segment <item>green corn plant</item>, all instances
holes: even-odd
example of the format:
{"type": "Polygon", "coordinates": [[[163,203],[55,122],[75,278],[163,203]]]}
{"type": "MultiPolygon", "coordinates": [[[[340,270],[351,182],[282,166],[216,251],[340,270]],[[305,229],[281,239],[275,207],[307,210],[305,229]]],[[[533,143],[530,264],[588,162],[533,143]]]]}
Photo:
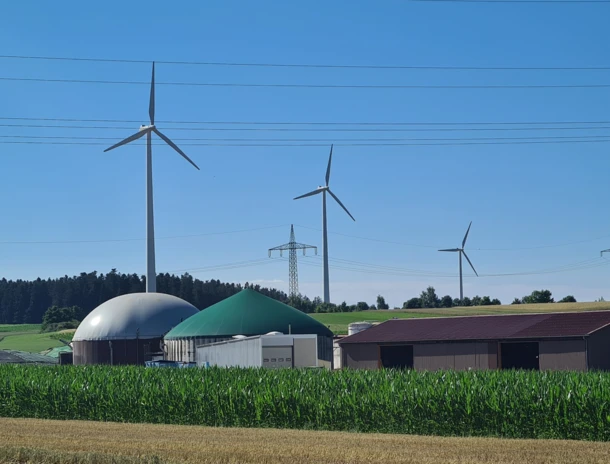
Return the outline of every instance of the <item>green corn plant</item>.
{"type": "Polygon", "coordinates": [[[588,372],[472,371],[464,372],[448,371],[426,372],[388,370],[277,370],[232,368],[184,369],[157,369],[129,366],[63,366],[47,367],[12,365],[0,365],[0,416],[63,419],[240,427],[264,427],[457,436],[491,436],[517,438],[547,438],[610,441],[610,373],[588,372]]]}

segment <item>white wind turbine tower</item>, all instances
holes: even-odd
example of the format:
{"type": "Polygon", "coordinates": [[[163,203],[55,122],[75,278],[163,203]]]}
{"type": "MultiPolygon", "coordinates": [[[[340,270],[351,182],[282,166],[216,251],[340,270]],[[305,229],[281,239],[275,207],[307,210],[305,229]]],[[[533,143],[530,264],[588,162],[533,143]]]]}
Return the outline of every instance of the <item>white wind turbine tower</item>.
{"type": "Polygon", "coordinates": [[[466,258],[472,269],[478,277],[478,275],[473,265],[464,250],[465,244],[473,221],[471,221],[464,237],[461,248],[443,249],[438,251],[445,252],[459,252],[459,266],[460,288],[460,301],[463,302],[463,289],[462,266],[462,254],[466,258]]]}
{"type": "Polygon", "coordinates": [[[152,131],[196,168],[199,170],[198,166],[177,146],[167,137],[156,128],[154,119],[155,113],[155,96],[154,63],[153,61],[149,108],[150,124],[141,126],[138,132],[129,137],[106,149],[104,153],[120,146],[125,145],[146,135],[147,139],[146,148],[146,207],[147,211],[146,222],[147,233],[146,238],[147,260],[146,285],[146,293],[152,293],[156,292],[156,278],[155,255],[154,230],[153,199],[152,158],[152,131]]]}
{"type": "Polygon", "coordinates": [[[319,186],[316,190],[294,198],[294,200],[322,193],[323,217],[323,258],[324,280],[324,303],[330,303],[329,282],[328,246],[327,233],[326,195],[328,193],[345,211],[355,222],[354,218],[336,195],[330,190],[329,185],[331,166],[333,146],[331,146],[326,176],[326,182],[325,186],[319,186]]]}

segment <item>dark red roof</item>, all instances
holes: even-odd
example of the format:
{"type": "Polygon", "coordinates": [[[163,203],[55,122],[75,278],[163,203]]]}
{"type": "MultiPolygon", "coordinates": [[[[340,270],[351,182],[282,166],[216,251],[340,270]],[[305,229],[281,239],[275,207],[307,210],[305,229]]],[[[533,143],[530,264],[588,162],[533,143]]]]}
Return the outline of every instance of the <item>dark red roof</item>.
{"type": "Polygon", "coordinates": [[[390,320],[343,339],[339,344],[360,343],[411,342],[477,340],[517,339],[573,337],[584,337],[610,324],[610,311],[592,311],[590,312],[533,314],[455,317],[399,319],[390,320]]]}

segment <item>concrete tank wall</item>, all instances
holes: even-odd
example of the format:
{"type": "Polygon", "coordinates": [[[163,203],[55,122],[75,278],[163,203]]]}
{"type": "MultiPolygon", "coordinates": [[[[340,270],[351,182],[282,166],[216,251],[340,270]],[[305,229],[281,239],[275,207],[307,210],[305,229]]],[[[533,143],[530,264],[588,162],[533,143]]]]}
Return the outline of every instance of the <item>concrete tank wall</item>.
{"type": "Polygon", "coordinates": [[[73,365],[80,365],[103,364],[122,365],[142,365],[147,361],[152,359],[152,354],[160,351],[161,338],[156,338],[152,339],[107,340],[95,340],[73,341],[73,365]]]}

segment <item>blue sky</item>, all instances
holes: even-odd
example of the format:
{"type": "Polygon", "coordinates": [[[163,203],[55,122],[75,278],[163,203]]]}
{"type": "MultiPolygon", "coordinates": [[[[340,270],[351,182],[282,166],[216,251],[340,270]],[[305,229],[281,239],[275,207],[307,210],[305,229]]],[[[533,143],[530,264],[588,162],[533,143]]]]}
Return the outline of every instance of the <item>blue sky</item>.
{"type": "MultiPolygon", "coordinates": [[[[465,294],[497,297],[506,302],[540,288],[549,288],[558,299],[569,293],[584,301],[609,296],[610,270],[598,252],[610,246],[610,220],[606,210],[609,143],[566,143],[400,146],[346,146],[361,138],[479,138],[610,135],[608,130],[469,131],[491,126],[458,126],[459,131],[411,131],[423,126],[373,126],[411,129],[404,132],[331,132],[332,126],[297,126],[311,131],[184,131],[185,124],[157,124],[203,168],[199,173],[168,148],[154,146],[154,182],[158,272],[188,270],[198,278],[240,282],[253,281],[287,290],[288,262],[267,259],[267,249],[288,241],[290,223],[294,223],[298,241],[321,247],[321,197],[291,200],[323,183],[329,146],[243,147],[189,145],[180,138],[326,139],[335,144],[331,187],[357,219],[353,223],[336,204],[329,204],[331,299],[335,302],[373,301],[379,292],[395,307],[432,284],[440,294],[458,295],[457,256],[435,250],[459,245],[470,220],[474,222],[466,248],[481,277],[466,271],[465,294]],[[570,270],[573,263],[583,263],[582,269],[570,270]]],[[[4,2],[0,7],[0,41],[3,55],[48,56],[174,61],[375,65],[519,67],[608,66],[610,4],[517,4],[423,3],[390,0],[382,2],[185,1],[171,6],[167,3],[4,2]]],[[[144,154],[141,144],[103,153],[104,145],[1,144],[0,190],[4,205],[0,230],[0,275],[15,279],[69,275],[95,270],[145,273],[144,154]]],[[[458,89],[253,88],[158,85],[156,119],[170,121],[323,122],[498,122],[609,121],[610,88],[458,89]]],[[[518,71],[343,69],[209,66],[157,64],[157,82],[248,83],[367,85],[526,85],[610,84],[610,70],[518,71]]],[[[147,122],[148,86],[0,80],[0,117],[130,120],[147,122]]],[[[130,81],[149,81],[151,64],[0,59],[0,77],[130,81]]],[[[1,141],[77,141],[72,137],[88,137],[89,142],[112,144],[135,131],[140,124],[73,122],[75,126],[118,126],[122,130],[0,126],[1,141]],[[70,139],[33,139],[48,136],[70,139]]],[[[300,289],[309,296],[322,295],[320,257],[300,260],[300,289]]],[[[71,125],[66,122],[4,120],[0,124],[71,125]]],[[[200,127],[232,128],[261,126],[209,125],[200,127]]]]}

